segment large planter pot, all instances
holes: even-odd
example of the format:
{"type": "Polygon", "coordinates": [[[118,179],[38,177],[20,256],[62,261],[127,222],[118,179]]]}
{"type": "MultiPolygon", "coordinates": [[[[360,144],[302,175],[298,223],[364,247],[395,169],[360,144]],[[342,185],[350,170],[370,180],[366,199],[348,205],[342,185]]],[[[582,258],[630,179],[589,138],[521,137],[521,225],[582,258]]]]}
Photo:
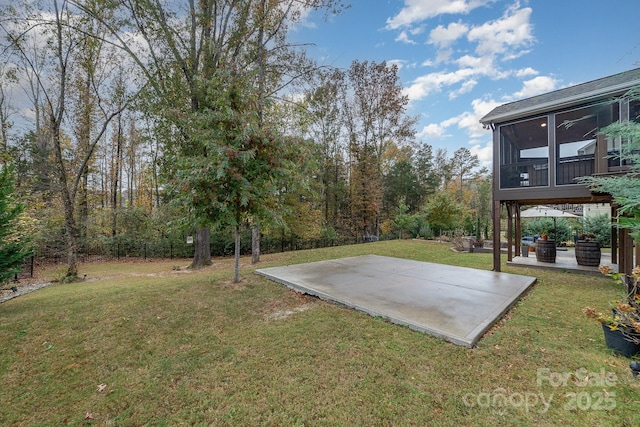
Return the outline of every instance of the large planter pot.
{"type": "Polygon", "coordinates": [[[575,247],[575,254],[578,265],[587,266],[600,266],[601,254],[600,246],[598,242],[593,241],[577,240],[575,247]]]}
{"type": "Polygon", "coordinates": [[[536,243],[536,259],[540,262],[555,263],[556,255],[556,248],[554,240],[546,240],[538,239],[536,243]]]}
{"type": "Polygon", "coordinates": [[[617,353],[627,357],[632,357],[640,352],[640,345],[633,342],[630,342],[620,330],[611,330],[606,324],[602,324],[606,346],[617,353]]]}

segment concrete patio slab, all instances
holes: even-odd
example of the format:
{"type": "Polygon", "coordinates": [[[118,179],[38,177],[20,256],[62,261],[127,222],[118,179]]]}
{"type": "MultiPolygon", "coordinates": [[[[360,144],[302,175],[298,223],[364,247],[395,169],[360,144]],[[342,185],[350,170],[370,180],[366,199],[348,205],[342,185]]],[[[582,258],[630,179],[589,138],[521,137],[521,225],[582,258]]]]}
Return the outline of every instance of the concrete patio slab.
{"type": "Polygon", "coordinates": [[[379,316],[397,324],[406,325],[412,329],[437,336],[456,344],[472,348],[482,336],[517,300],[537,280],[533,277],[373,255],[361,256],[279,267],[259,269],[255,272],[299,292],[312,295],[362,311],[374,316],[379,316]]]}

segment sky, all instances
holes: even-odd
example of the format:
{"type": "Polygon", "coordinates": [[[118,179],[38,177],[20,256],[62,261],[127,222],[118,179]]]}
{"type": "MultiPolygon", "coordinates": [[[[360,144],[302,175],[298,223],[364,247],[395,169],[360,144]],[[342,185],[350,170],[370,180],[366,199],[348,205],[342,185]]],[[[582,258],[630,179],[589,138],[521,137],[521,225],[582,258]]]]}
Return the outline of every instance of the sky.
{"type": "Polygon", "coordinates": [[[418,117],[417,140],[437,148],[445,148],[450,156],[458,148],[467,147],[488,167],[492,163],[492,134],[479,123],[480,118],[499,105],[640,67],[640,0],[583,1],[575,0],[344,0],[352,6],[340,15],[324,21],[322,14],[311,14],[304,24],[296,29],[293,40],[314,44],[308,48],[308,54],[322,64],[347,69],[354,60],[394,63],[399,67],[398,75],[404,91],[410,100],[407,113],[418,117]]]}

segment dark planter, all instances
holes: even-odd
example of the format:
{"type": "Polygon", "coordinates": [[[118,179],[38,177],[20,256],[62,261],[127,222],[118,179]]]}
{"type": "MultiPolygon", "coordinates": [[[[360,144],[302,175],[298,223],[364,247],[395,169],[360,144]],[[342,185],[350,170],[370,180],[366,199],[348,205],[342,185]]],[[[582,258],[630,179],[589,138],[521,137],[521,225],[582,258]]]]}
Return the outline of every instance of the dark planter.
{"type": "Polygon", "coordinates": [[[529,250],[529,246],[527,245],[523,246],[521,246],[521,256],[526,257],[528,257],[529,250]]]}
{"type": "Polygon", "coordinates": [[[536,242],[536,257],[537,261],[551,263],[555,263],[556,255],[556,248],[554,240],[546,240],[538,239],[536,242]]]}
{"type": "Polygon", "coordinates": [[[598,242],[593,241],[577,240],[575,247],[575,254],[578,265],[587,266],[600,266],[601,254],[600,246],[598,242]]]}
{"type": "Polygon", "coordinates": [[[628,357],[632,357],[640,352],[640,345],[629,341],[627,339],[620,330],[612,330],[604,323],[602,324],[605,340],[607,347],[624,356],[628,357]]]}

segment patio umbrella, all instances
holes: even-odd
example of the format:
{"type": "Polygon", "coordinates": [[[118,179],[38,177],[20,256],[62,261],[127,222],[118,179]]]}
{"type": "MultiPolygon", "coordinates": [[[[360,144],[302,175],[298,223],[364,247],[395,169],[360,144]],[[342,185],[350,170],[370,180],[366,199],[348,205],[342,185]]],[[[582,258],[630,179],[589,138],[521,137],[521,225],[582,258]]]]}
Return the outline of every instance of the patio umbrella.
{"type": "Polygon", "coordinates": [[[553,208],[545,206],[536,206],[525,210],[520,213],[520,218],[533,218],[548,217],[553,218],[554,226],[554,237],[556,234],[556,222],[557,218],[578,218],[578,216],[573,214],[569,213],[553,208]]]}

